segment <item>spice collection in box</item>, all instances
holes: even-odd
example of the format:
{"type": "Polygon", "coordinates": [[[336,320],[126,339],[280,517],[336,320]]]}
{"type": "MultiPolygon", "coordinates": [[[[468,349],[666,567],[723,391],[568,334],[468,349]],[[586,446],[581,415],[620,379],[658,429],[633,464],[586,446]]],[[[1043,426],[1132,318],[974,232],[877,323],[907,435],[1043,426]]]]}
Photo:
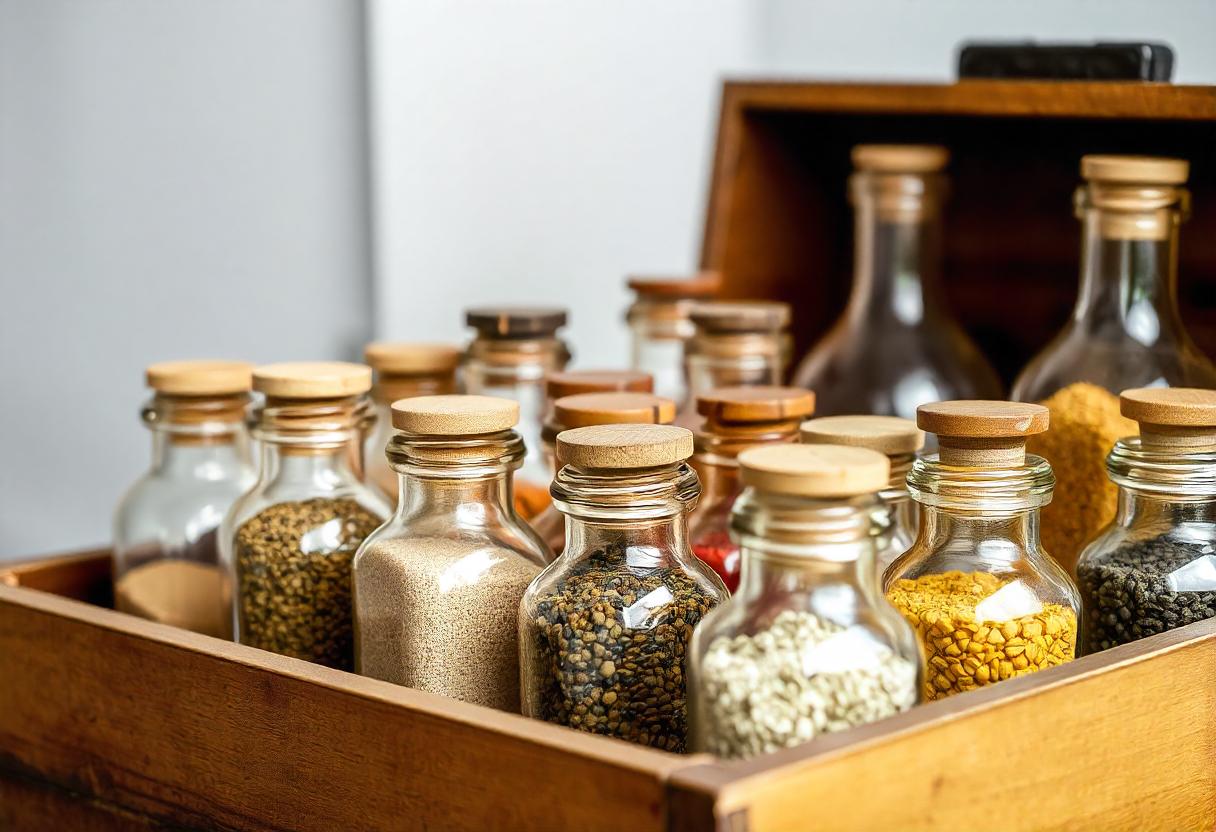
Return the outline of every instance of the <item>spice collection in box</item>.
{"type": "Polygon", "coordinates": [[[251,366],[237,362],[191,361],[156,364],[146,370],[153,397],[142,413],[154,436],[153,467],[128,492],[115,512],[114,577],[117,609],[311,662],[668,751],[704,750],[729,759],[766,753],[1216,615],[1216,368],[1194,347],[1180,323],[1175,300],[1177,231],[1187,209],[1186,161],[1139,157],[1085,156],[1076,205],[1084,230],[1079,300],[1067,329],[1025,368],[1005,402],[994,371],[939,302],[935,260],[948,155],[940,146],[856,147],[850,189],[858,226],[854,292],[842,319],[799,364],[786,388],[790,310],[782,303],[717,299],[717,276],[630,280],[633,351],[627,369],[570,371],[563,310],[524,307],[467,309],[470,345],[369,344],[365,365],[331,362],[251,366]]]}

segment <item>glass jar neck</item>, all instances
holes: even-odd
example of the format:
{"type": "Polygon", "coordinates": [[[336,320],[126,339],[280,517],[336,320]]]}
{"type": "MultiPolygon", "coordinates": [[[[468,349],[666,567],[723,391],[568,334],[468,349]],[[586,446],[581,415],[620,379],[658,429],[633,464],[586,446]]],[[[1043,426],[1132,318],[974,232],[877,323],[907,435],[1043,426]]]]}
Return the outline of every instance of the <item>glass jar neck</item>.
{"type": "Polygon", "coordinates": [[[747,448],[762,444],[791,443],[797,441],[800,422],[796,420],[764,422],[733,423],[707,419],[695,438],[696,444],[695,466],[702,477],[702,499],[707,500],[714,496],[727,494],[733,495],[739,492],[738,454],[747,448]]]}
{"type": "Polygon", "coordinates": [[[262,445],[262,480],[310,480],[321,483],[337,477],[358,479],[362,477],[364,440],[374,427],[377,417],[370,397],[361,395],[334,399],[298,400],[268,397],[257,416],[253,435],[262,445]]]}
{"type": "Polygon", "coordinates": [[[1051,501],[1055,478],[1050,466],[1042,457],[1026,454],[1018,464],[1011,463],[1004,467],[976,467],[942,463],[938,454],[916,459],[907,477],[907,487],[912,498],[925,509],[938,509],[960,518],[987,520],[1018,515],[1028,511],[1034,512],[1051,501]]]}
{"type": "Polygon", "coordinates": [[[478,393],[488,388],[504,387],[524,383],[540,383],[546,374],[564,368],[571,356],[565,342],[557,338],[491,338],[479,336],[469,344],[466,362],[466,381],[470,393],[478,393]]]}
{"type": "Polygon", "coordinates": [[[688,342],[685,359],[689,405],[695,405],[696,396],[718,387],[776,385],[781,384],[790,349],[789,336],[781,332],[735,334],[699,333],[688,342]]]}
{"type": "Polygon", "coordinates": [[[245,424],[250,397],[246,394],[220,397],[181,397],[157,395],[141,410],[141,417],[152,432],[152,470],[162,473],[207,477],[222,475],[220,469],[235,465],[248,466],[250,462],[250,445],[245,424]]]}
{"type": "Polygon", "coordinates": [[[1120,517],[1126,512],[1128,523],[1163,505],[1189,503],[1199,506],[1216,503],[1216,447],[1181,448],[1147,445],[1138,437],[1129,437],[1117,441],[1107,457],[1108,476],[1120,489],[1120,517]]]}
{"type": "Polygon", "coordinates": [[[454,516],[462,527],[493,524],[515,515],[513,472],[520,467],[524,456],[524,442],[517,432],[509,430],[494,433],[468,436],[424,436],[397,432],[389,442],[385,452],[390,465],[399,475],[400,497],[396,512],[397,518],[408,519],[424,514],[443,513],[454,516]]]}
{"type": "Polygon", "coordinates": [[[626,318],[636,338],[653,341],[683,341],[693,336],[695,329],[689,317],[689,312],[695,304],[694,299],[668,299],[638,298],[629,308],[626,318]]]}

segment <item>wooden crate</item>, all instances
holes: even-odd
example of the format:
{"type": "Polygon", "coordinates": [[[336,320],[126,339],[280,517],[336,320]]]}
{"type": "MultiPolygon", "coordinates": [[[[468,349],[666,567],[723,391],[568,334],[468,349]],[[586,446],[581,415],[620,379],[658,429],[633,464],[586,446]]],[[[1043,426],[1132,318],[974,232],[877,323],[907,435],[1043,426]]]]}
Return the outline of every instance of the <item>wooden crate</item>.
{"type": "Polygon", "coordinates": [[[945,830],[994,829],[1212,830],[1216,816],[1216,619],[986,689],[919,707],[905,714],[753,761],[734,763],[658,752],[438,697],[137,619],[80,600],[108,595],[108,554],[102,551],[18,565],[0,574],[0,829],[240,829],[263,830],[449,829],[720,830],[945,830]]]}

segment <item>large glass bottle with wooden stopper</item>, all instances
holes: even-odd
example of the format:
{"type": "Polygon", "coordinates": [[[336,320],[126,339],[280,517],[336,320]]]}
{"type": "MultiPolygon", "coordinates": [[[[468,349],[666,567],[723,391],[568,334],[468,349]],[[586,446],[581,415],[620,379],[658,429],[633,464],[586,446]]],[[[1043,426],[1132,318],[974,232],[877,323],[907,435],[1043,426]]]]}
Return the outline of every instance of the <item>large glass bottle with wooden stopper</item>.
{"type": "Polygon", "coordinates": [[[917,426],[938,438],[939,453],[916,460],[908,477],[908,488],[921,509],[920,531],[912,548],[893,563],[883,579],[887,598],[918,632],[925,658],[924,695],[930,701],[1057,665],[1075,658],[1080,604],[1077,589],[1063,569],[1043,551],[1039,541],[1039,509],[1051,500],[1054,479],[1047,461],[1024,452],[1027,438],[1048,429],[1049,412],[1040,405],[990,401],[953,401],[923,405],[918,409],[917,426]]]}
{"type": "Polygon", "coordinates": [[[1120,398],[1122,413],[1139,424],[1139,435],[1118,440],[1107,457],[1108,474],[1119,490],[1118,510],[1113,521],[1083,549],[1077,568],[1085,612],[1082,632],[1085,653],[1095,652],[1216,616],[1216,390],[1185,388],[1142,388],[1123,391],[1120,398]]]}
{"type": "Polygon", "coordinates": [[[851,152],[855,171],[849,181],[849,193],[855,212],[855,255],[853,288],[844,315],[802,361],[794,374],[794,383],[816,391],[821,415],[872,414],[914,418],[917,405],[945,399],[999,397],[1003,391],[996,373],[947,309],[941,282],[941,216],[946,193],[947,149],[934,145],[859,145],[851,152]]]}
{"type": "Polygon", "coordinates": [[[626,317],[631,333],[631,366],[654,377],[654,393],[681,403],[685,400],[684,346],[695,332],[689,314],[694,303],[712,298],[719,289],[722,277],[716,272],[702,272],[689,278],[631,276],[626,283],[635,295],[626,317]]]}

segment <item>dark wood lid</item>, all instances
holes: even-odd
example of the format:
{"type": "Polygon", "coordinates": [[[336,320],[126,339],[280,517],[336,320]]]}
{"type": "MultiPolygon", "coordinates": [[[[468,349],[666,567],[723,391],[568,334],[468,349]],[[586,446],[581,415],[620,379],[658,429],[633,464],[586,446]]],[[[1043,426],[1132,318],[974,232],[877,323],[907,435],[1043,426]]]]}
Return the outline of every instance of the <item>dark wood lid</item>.
{"type": "Polygon", "coordinates": [[[466,324],[485,336],[514,338],[551,336],[567,323],[567,311],[561,308],[497,306],[499,307],[478,307],[465,310],[466,324]]]}
{"type": "Polygon", "coordinates": [[[720,273],[713,271],[703,271],[688,277],[664,276],[630,276],[627,280],[627,286],[641,297],[670,300],[710,298],[717,294],[722,282],[720,273]]]}

